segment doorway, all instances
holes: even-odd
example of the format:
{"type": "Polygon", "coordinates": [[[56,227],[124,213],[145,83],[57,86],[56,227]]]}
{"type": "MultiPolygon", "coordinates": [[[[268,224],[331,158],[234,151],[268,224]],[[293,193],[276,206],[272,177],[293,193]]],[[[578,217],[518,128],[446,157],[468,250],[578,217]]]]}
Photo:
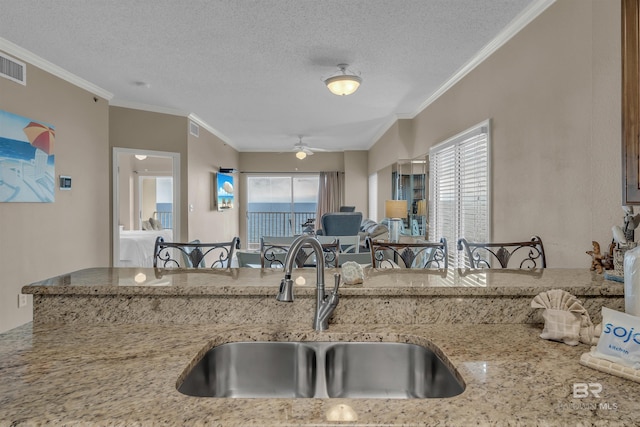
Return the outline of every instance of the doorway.
{"type": "Polygon", "coordinates": [[[179,228],[180,220],[180,154],[176,153],[113,147],[113,184],[112,199],[113,204],[112,221],[113,251],[113,266],[118,267],[151,267],[153,247],[157,235],[161,235],[165,240],[172,241],[181,237],[179,228]]]}
{"type": "Polygon", "coordinates": [[[144,229],[143,225],[152,218],[158,221],[163,229],[173,229],[173,177],[169,175],[164,175],[161,171],[150,174],[143,173],[138,173],[138,184],[136,193],[138,194],[137,223],[135,229],[142,230],[144,229]]]}

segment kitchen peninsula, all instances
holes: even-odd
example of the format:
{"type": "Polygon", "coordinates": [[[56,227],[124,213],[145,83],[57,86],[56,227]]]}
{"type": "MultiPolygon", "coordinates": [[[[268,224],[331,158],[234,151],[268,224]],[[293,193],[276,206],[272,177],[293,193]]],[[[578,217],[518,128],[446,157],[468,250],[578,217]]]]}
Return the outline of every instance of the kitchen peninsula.
{"type": "Polygon", "coordinates": [[[577,362],[588,345],[571,346],[539,339],[541,314],[529,307],[531,299],[541,291],[561,288],[579,297],[597,323],[602,305],[619,310],[623,307],[622,284],[608,281],[585,269],[545,269],[525,274],[519,271],[460,271],[427,272],[366,270],[365,284],[341,287],[341,300],[327,332],[315,332],[311,326],[315,280],[315,270],[296,270],[295,302],[288,304],[274,301],[281,270],[241,269],[204,273],[164,272],[151,269],[84,269],[27,286],[22,291],[34,295],[34,322],[0,335],[0,425],[337,425],[577,425],[634,425],[640,412],[640,384],[584,367],[577,362]],[[406,341],[435,349],[456,369],[467,389],[457,397],[437,399],[226,399],[186,397],[175,390],[178,379],[202,351],[225,342],[244,341],[406,341]],[[603,388],[600,397],[574,398],[572,388],[575,383],[600,383],[603,388]]]}

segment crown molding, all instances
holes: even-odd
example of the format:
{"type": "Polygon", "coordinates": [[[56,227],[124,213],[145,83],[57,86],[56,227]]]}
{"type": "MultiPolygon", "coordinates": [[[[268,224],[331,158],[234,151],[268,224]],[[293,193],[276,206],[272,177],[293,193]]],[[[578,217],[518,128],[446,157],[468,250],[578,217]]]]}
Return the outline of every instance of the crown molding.
{"type": "Polygon", "coordinates": [[[226,144],[233,148],[237,151],[240,151],[231,140],[231,139],[216,129],[211,126],[194,113],[190,113],[187,117],[192,121],[205,129],[221,140],[226,144]]]}
{"type": "Polygon", "coordinates": [[[151,112],[156,113],[172,115],[177,116],[186,117],[190,114],[183,110],[176,109],[167,107],[163,107],[147,104],[134,102],[117,98],[110,101],[109,105],[115,107],[119,107],[133,109],[151,112]]]}
{"type": "Polygon", "coordinates": [[[98,86],[83,79],[50,62],[27,50],[5,39],[0,37],[0,50],[25,62],[31,65],[41,69],[53,75],[78,87],[88,91],[109,101],[113,98],[113,94],[103,89],[98,86]]]}
{"type": "Polygon", "coordinates": [[[367,148],[367,150],[370,150],[384,135],[398,120],[403,118],[396,114],[390,116],[388,120],[382,125],[373,137],[371,142],[367,148]]]}
{"type": "Polygon", "coordinates": [[[413,115],[406,118],[414,118],[451,88],[464,77],[484,61],[497,50],[507,42],[554,3],[557,0],[537,0],[524,10],[499,34],[473,57],[461,68],[455,73],[423,103],[413,115]]]}

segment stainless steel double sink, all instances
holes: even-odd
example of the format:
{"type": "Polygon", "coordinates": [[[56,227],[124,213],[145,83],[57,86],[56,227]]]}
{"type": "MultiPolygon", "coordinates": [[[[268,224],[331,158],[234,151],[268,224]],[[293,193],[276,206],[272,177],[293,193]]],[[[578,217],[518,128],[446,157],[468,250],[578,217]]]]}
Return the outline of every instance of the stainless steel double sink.
{"type": "Polygon", "coordinates": [[[223,344],[210,349],[185,376],[178,389],[181,393],[192,396],[228,398],[434,398],[452,397],[463,392],[465,385],[458,375],[443,362],[431,349],[415,344],[384,342],[264,342],[236,342],[223,344]]]}

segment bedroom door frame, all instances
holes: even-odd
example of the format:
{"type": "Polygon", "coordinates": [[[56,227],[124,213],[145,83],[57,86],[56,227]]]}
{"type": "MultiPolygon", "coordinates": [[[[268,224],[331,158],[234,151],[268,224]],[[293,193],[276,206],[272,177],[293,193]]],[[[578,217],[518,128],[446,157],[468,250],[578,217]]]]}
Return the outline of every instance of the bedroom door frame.
{"type": "Polygon", "coordinates": [[[172,162],[173,194],[173,236],[180,236],[180,153],[126,148],[117,147],[113,147],[112,152],[112,252],[112,265],[115,267],[119,266],[120,254],[119,210],[120,206],[119,175],[119,160],[120,154],[124,154],[133,155],[137,154],[158,157],[166,157],[171,158],[172,162]]]}

